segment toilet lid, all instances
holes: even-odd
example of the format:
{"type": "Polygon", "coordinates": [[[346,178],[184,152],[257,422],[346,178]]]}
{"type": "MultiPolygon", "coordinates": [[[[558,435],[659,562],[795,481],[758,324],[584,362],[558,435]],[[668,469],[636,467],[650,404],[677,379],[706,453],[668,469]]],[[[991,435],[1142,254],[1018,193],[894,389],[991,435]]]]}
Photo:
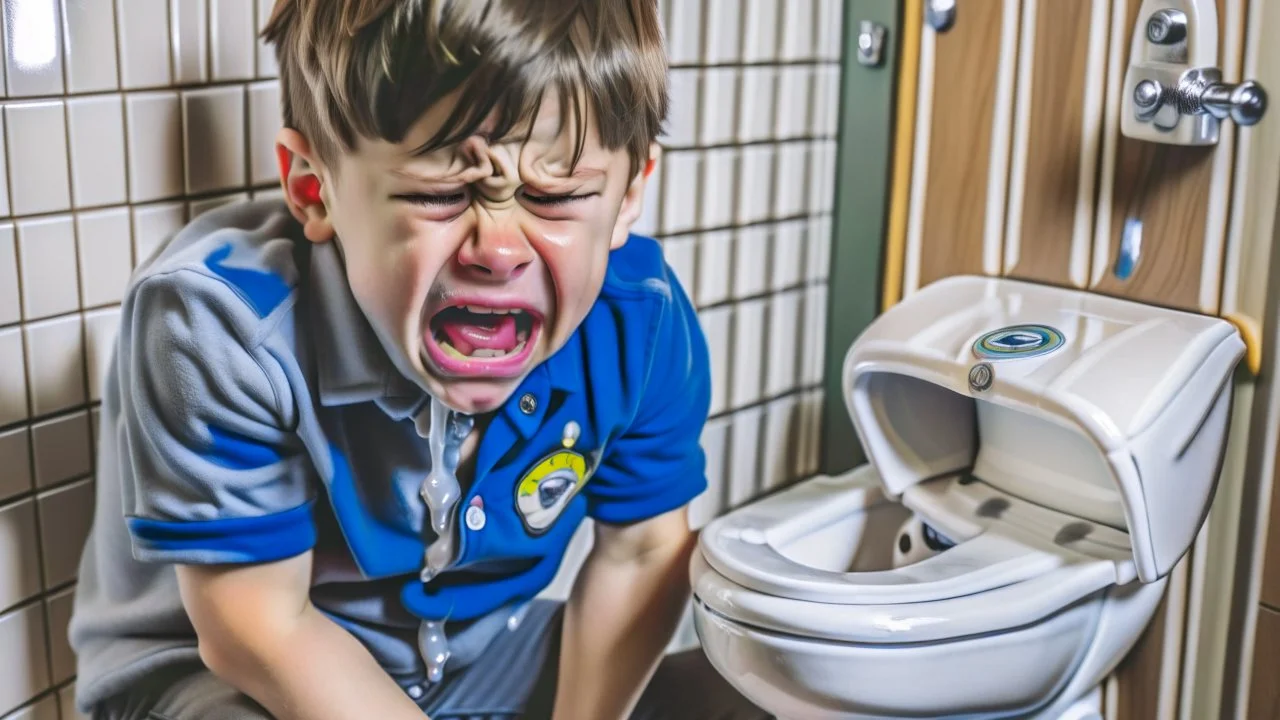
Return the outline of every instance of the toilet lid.
{"type": "Polygon", "coordinates": [[[1233,370],[1246,349],[1234,326],[1223,320],[1090,293],[1000,278],[952,277],[923,288],[878,317],[851,346],[844,365],[843,392],[857,435],[891,498],[925,479],[966,471],[1009,494],[1069,515],[1128,532],[1139,579],[1149,583],[1167,574],[1194,541],[1211,504],[1226,441],[1233,370]]]}

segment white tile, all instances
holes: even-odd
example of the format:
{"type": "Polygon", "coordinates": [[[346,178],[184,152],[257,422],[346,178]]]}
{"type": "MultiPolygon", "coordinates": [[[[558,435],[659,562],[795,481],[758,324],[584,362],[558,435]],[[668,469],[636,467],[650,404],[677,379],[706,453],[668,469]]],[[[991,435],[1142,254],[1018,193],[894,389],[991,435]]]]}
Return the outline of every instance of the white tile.
{"type": "Polygon", "coordinates": [[[818,389],[801,393],[799,416],[799,450],[796,454],[795,474],[799,478],[807,477],[817,472],[820,464],[821,437],[823,418],[823,390],[818,389]]]}
{"type": "Polygon", "coordinates": [[[747,67],[742,69],[741,107],[737,120],[737,134],[740,142],[754,142],[774,138],[775,118],[777,110],[775,101],[778,83],[778,67],[747,67]]]}
{"type": "Polygon", "coordinates": [[[83,337],[80,316],[73,315],[28,324],[23,327],[26,343],[26,357],[31,387],[31,411],[38,416],[49,414],[83,404],[86,400],[84,373],[83,337]]]}
{"type": "Polygon", "coordinates": [[[699,78],[700,70],[693,68],[676,68],[669,71],[668,89],[669,97],[669,111],[664,134],[660,139],[664,146],[670,148],[690,147],[695,143],[697,136],[697,123],[699,104],[698,96],[700,85],[699,78]]]}
{"type": "Polygon", "coordinates": [[[68,630],[74,603],[74,588],[69,588],[52,596],[46,600],[46,610],[49,624],[50,646],[50,659],[53,673],[52,682],[56,685],[71,679],[76,672],[75,657],[69,643],[68,630]]]}
{"type": "MultiPolygon", "coordinates": [[[[643,235],[651,236],[657,232],[656,219],[659,205],[655,197],[651,202],[648,196],[656,192],[651,180],[646,190],[646,206],[640,217],[633,226],[633,232],[643,235]]],[[[274,186],[263,189],[257,189],[250,191],[250,197],[256,199],[284,200],[284,193],[280,186],[274,186]]],[[[656,168],[652,177],[657,175],[656,168]]]]}
{"type": "Polygon", "coordinates": [[[829,140],[817,143],[811,147],[810,182],[809,180],[810,192],[809,213],[814,214],[826,214],[833,210],[835,203],[839,149],[836,141],[829,140]]]}
{"type": "Polygon", "coordinates": [[[728,403],[729,374],[730,328],[731,311],[727,305],[698,312],[701,323],[708,345],[708,353],[710,360],[712,387],[710,409],[709,414],[714,415],[726,411],[728,403]]]}
{"type": "Polygon", "coordinates": [[[28,392],[25,368],[24,339],[21,327],[14,327],[0,331],[0,368],[4,368],[4,372],[0,372],[0,426],[6,425],[28,418],[28,392]]]}
{"type": "Polygon", "coordinates": [[[748,62],[768,62],[776,59],[778,51],[779,9],[782,0],[742,0],[744,4],[743,15],[745,19],[744,28],[743,61],[748,62]]]}
{"type": "Polygon", "coordinates": [[[798,330],[803,320],[800,291],[787,291],[774,296],[769,307],[767,357],[765,365],[765,394],[769,397],[775,397],[795,389],[797,381],[797,345],[799,338],[798,330]]]}
{"type": "Polygon", "coordinates": [[[67,90],[70,94],[114,90],[118,88],[117,37],[113,3],[96,0],[64,0],[65,24],[66,34],[65,41],[67,90]]]}
{"type": "Polygon", "coordinates": [[[25,706],[4,718],[3,720],[59,720],[59,707],[57,698],[53,695],[48,695],[39,701],[30,705],[25,706]]]}
{"type": "Polygon", "coordinates": [[[794,217],[805,212],[806,208],[808,176],[808,143],[792,142],[779,146],[777,171],[774,189],[774,214],[780,218],[794,217]]]}
{"type": "Polygon", "coordinates": [[[727,485],[726,479],[729,421],[728,416],[710,420],[704,425],[700,443],[706,458],[705,472],[708,489],[691,503],[689,511],[691,529],[699,530],[722,512],[727,505],[726,491],[727,485]]]}
{"type": "Polygon", "coordinates": [[[730,265],[731,259],[733,234],[729,229],[701,234],[698,238],[698,274],[696,304],[700,307],[722,303],[730,298],[730,277],[726,270],[730,265]]]}
{"type": "Polygon", "coordinates": [[[219,81],[251,79],[255,73],[255,57],[256,43],[254,35],[255,13],[254,0],[209,0],[210,37],[212,62],[212,80],[219,81]]]}
{"type": "Polygon", "coordinates": [[[224,190],[244,186],[246,182],[245,129],[245,91],[241,85],[184,91],[182,98],[185,133],[186,171],[186,193],[199,193],[224,190]]]}
{"type": "Polygon", "coordinates": [[[169,6],[170,34],[171,50],[175,84],[193,84],[206,82],[208,78],[207,58],[208,52],[206,43],[207,35],[206,24],[208,9],[206,0],[170,0],[169,6]]]}
{"type": "Polygon", "coordinates": [[[733,220],[733,205],[738,177],[737,168],[737,150],[733,147],[724,147],[704,151],[701,163],[702,176],[699,188],[701,196],[699,204],[700,210],[699,228],[718,228],[730,225],[733,220]]]}
{"type": "Polygon", "coordinates": [[[183,202],[167,202],[157,204],[140,206],[131,208],[133,219],[134,251],[135,265],[141,265],[158,249],[175,235],[182,228],[186,221],[186,208],[183,202]]]}
{"type": "Polygon", "coordinates": [[[814,58],[815,30],[815,15],[814,0],[786,0],[782,4],[783,8],[781,60],[794,61],[808,60],[814,58]]]}
{"type": "Polygon", "coordinates": [[[697,244],[694,236],[690,235],[668,237],[662,241],[664,255],[668,264],[689,297],[696,298],[698,289],[695,280],[697,244]]]}
{"type": "Polygon", "coordinates": [[[769,268],[770,230],[763,226],[740,228],[735,234],[733,268],[734,274],[732,293],[734,299],[742,299],[763,294],[768,288],[769,268]]]}
{"type": "Polygon", "coordinates": [[[813,90],[815,98],[811,121],[813,135],[821,137],[835,137],[838,132],[840,105],[840,66],[825,66],[818,69],[815,74],[813,90]]]}
{"type": "Polygon", "coordinates": [[[248,89],[250,183],[255,184],[279,183],[279,172],[274,149],[278,132],[282,124],[279,93],[279,82],[274,80],[251,84],[248,89]]]}
{"type": "Polygon", "coordinates": [[[815,218],[810,218],[808,230],[806,234],[807,246],[806,253],[806,279],[810,281],[825,280],[830,275],[830,264],[831,246],[833,241],[832,220],[831,215],[826,215],[815,218]]]}
{"type": "Polygon", "coordinates": [[[786,66],[779,69],[778,107],[775,122],[775,135],[781,139],[804,137],[810,132],[809,111],[812,103],[813,69],[807,66],[786,66]]]}
{"type": "Polygon", "coordinates": [[[169,13],[168,0],[129,0],[115,3],[117,15],[116,21],[119,38],[121,87],[125,89],[135,89],[165,86],[172,83],[172,64],[169,41],[169,13]]]}
{"type": "Polygon", "coordinates": [[[6,0],[3,5],[5,31],[4,38],[8,96],[15,97],[60,95],[64,92],[62,56],[62,24],[59,0],[6,0]]]}
{"type": "Polygon", "coordinates": [[[67,104],[67,114],[69,127],[72,193],[76,207],[92,207],[125,203],[127,196],[127,182],[125,168],[124,122],[123,104],[120,95],[113,94],[70,99],[67,104]]]}
{"type": "Polygon", "coordinates": [[[706,0],[707,8],[707,24],[705,41],[705,61],[709,64],[721,64],[736,63],[741,59],[743,26],[742,17],[742,0],[706,0]]]}
{"type": "Polygon", "coordinates": [[[31,435],[36,487],[41,488],[88,475],[92,467],[89,449],[90,435],[87,412],[82,411],[37,423],[31,426],[31,435]]]}
{"type": "Polygon", "coordinates": [[[21,262],[22,292],[26,319],[37,319],[70,312],[79,308],[78,273],[73,222],[69,216],[63,215],[22,220],[17,223],[17,239],[21,262]]]}
{"type": "Polygon", "coordinates": [[[76,232],[81,272],[81,293],[84,306],[89,308],[122,301],[133,265],[130,219],[128,208],[121,207],[104,210],[81,213],[76,217],[76,232]]]}
{"type": "Polygon", "coordinates": [[[275,4],[275,0],[255,0],[257,9],[256,16],[255,33],[257,53],[257,76],[261,78],[275,77],[278,73],[278,68],[274,48],[259,38],[268,21],[275,4]]]}
{"type": "Polygon", "coordinates": [[[121,314],[120,308],[117,306],[84,313],[85,331],[85,346],[89,400],[95,402],[101,399],[102,391],[119,327],[121,314]]]}
{"type": "Polygon", "coordinates": [[[189,203],[188,217],[193,220],[197,217],[213,209],[245,200],[249,197],[246,192],[228,194],[207,198],[189,203]]]}
{"type": "Polygon", "coordinates": [[[844,0],[819,0],[818,12],[819,18],[817,23],[819,38],[817,43],[818,57],[823,60],[834,61],[840,61],[843,42],[843,10],[844,0]]]}
{"type": "MultiPolygon", "coordinates": [[[[37,595],[41,590],[37,525],[34,500],[28,499],[0,507],[0,613],[37,595]]],[[[0,658],[4,650],[0,646],[0,658]]],[[[0,662],[0,667],[8,667],[0,662]]]]}
{"type": "MultiPolygon", "coordinates": [[[[660,159],[654,164],[654,168],[645,182],[645,187],[640,214],[632,225],[631,232],[644,236],[652,237],[658,234],[661,203],[662,163],[660,159]]],[[[257,190],[254,197],[262,197],[262,192],[257,190]]],[[[279,191],[278,185],[274,190],[279,191]]]]}
{"type": "Polygon", "coordinates": [[[48,652],[46,641],[46,625],[42,603],[34,603],[0,616],[0,666],[6,669],[0,675],[0,712],[6,712],[25,703],[49,687],[48,652]]]}
{"type": "Polygon", "coordinates": [[[12,223],[0,223],[0,326],[17,322],[22,318],[19,288],[19,275],[15,232],[12,223]]]}
{"type": "Polygon", "coordinates": [[[801,342],[801,383],[807,386],[823,382],[827,334],[828,298],[826,285],[817,285],[806,289],[804,297],[804,336],[801,342]]]}
{"type": "Polygon", "coordinates": [[[89,716],[79,712],[75,704],[75,684],[73,683],[59,690],[58,696],[61,714],[59,720],[92,720],[89,716]]]}
{"type": "Polygon", "coordinates": [[[730,431],[729,452],[728,498],[730,507],[738,506],[755,496],[759,492],[760,446],[762,437],[763,411],[759,406],[735,412],[732,416],[730,431]]]}
{"type": "Polygon", "coordinates": [[[32,476],[29,428],[21,427],[0,433],[0,467],[4,468],[4,472],[0,473],[0,504],[13,496],[32,490],[32,476]]]}
{"type": "Polygon", "coordinates": [[[766,490],[781,487],[794,479],[795,458],[799,451],[799,420],[797,396],[791,395],[770,402],[765,409],[765,427],[762,445],[762,484],[766,490]]]}
{"type": "Polygon", "coordinates": [[[670,5],[671,16],[667,25],[667,44],[668,54],[671,64],[693,64],[701,61],[702,15],[702,3],[688,0],[678,0],[670,5]]]}
{"type": "Polygon", "coordinates": [[[62,211],[70,208],[67,143],[64,107],[61,101],[35,101],[7,105],[5,109],[5,126],[8,149],[9,186],[11,190],[12,212],[16,215],[22,215],[62,211]]]}
{"type": "Polygon", "coordinates": [[[740,72],[738,68],[710,68],[702,71],[701,82],[701,104],[699,142],[704,145],[718,145],[731,142],[734,138],[736,130],[740,72]]]}
{"type": "Polygon", "coordinates": [[[91,423],[92,441],[91,451],[96,458],[98,447],[99,428],[100,416],[100,405],[91,411],[91,423]]]}
{"type": "Polygon", "coordinates": [[[776,291],[796,286],[803,281],[805,265],[807,221],[801,219],[779,223],[774,230],[771,260],[770,288],[776,291]]]}
{"type": "MultiPolygon", "coordinates": [[[[126,100],[126,120],[128,131],[129,202],[137,203],[177,196],[183,192],[183,154],[182,114],[177,92],[147,92],[127,95],[126,100]]],[[[242,157],[242,150],[236,157],[242,157]]]]}
{"type": "Polygon", "coordinates": [[[73,581],[76,577],[80,557],[92,522],[94,505],[94,483],[90,478],[40,495],[38,502],[39,514],[42,520],[41,530],[46,590],[73,581]]]}
{"type": "Polygon", "coordinates": [[[732,408],[739,408],[759,402],[761,398],[766,312],[766,299],[759,298],[740,302],[734,308],[732,366],[732,384],[729,401],[732,408]]]}
{"type": "MultiPolygon", "coordinates": [[[[11,215],[8,173],[8,154],[4,147],[4,143],[0,143],[0,217],[11,215]]],[[[4,114],[0,112],[0,135],[4,134],[5,121],[4,120],[4,114]]]]}
{"type": "Polygon", "coordinates": [[[661,220],[662,232],[666,234],[685,232],[694,229],[697,219],[698,180],[698,167],[699,153],[692,151],[666,153],[664,157],[663,207],[661,220]]]}
{"type": "Polygon", "coordinates": [[[748,224],[769,219],[771,215],[771,198],[775,147],[768,145],[744,147],[741,152],[739,171],[738,196],[736,216],[738,224],[748,224]]]}

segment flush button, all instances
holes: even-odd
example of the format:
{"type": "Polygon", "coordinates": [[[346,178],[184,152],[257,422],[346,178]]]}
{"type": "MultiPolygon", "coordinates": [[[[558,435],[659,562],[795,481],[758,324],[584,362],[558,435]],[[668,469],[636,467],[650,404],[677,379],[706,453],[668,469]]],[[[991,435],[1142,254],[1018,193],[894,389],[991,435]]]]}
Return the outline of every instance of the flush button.
{"type": "Polygon", "coordinates": [[[527,415],[531,415],[536,411],[537,405],[537,398],[531,393],[526,393],[519,399],[519,407],[522,412],[527,415]]]}
{"type": "Polygon", "coordinates": [[[465,521],[468,528],[473,531],[478,531],[483,529],[486,523],[486,515],[484,510],[480,507],[476,505],[472,505],[467,510],[465,514],[465,521]]]}

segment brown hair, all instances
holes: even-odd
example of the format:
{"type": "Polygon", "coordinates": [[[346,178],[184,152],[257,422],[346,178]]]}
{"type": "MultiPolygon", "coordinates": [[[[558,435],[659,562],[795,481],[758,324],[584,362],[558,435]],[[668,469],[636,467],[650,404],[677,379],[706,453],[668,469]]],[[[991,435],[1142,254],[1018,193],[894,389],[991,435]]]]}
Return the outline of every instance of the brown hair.
{"type": "Polygon", "coordinates": [[[602,144],[611,151],[626,147],[634,175],[647,159],[649,145],[659,134],[667,112],[667,64],[655,0],[277,0],[262,37],[275,46],[279,67],[284,125],[305,134],[321,158],[329,161],[339,149],[352,150],[358,136],[398,143],[432,105],[456,90],[460,100],[442,128],[417,151],[424,152],[459,141],[472,134],[493,113],[496,117],[495,137],[503,137],[534,118],[546,91],[558,93],[562,109],[562,129],[572,115],[578,134],[574,163],[580,156],[587,132],[584,110],[593,114],[602,144]]]}

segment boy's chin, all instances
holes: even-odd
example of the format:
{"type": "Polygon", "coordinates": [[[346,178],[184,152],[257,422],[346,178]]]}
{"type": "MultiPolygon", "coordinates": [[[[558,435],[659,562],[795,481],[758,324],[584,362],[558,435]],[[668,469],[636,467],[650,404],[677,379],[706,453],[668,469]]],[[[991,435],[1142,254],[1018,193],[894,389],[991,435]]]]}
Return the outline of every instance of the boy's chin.
{"type": "Polygon", "coordinates": [[[522,378],[480,378],[462,379],[433,377],[431,383],[436,389],[433,393],[437,399],[455,411],[468,415],[483,415],[499,409],[508,400],[518,387],[522,378]]]}

